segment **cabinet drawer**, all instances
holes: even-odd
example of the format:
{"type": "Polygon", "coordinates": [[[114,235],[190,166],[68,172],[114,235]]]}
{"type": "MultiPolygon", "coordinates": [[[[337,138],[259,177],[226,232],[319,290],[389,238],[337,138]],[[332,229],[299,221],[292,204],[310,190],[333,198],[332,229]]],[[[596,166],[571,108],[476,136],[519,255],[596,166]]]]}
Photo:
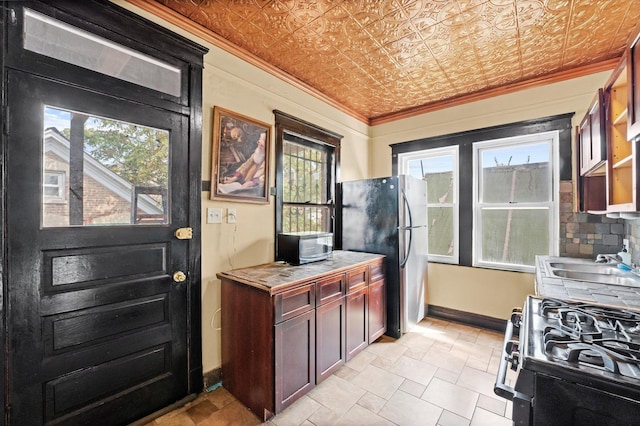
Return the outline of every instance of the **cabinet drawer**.
{"type": "Polygon", "coordinates": [[[384,268],[384,264],[383,260],[380,260],[380,261],[370,265],[369,280],[371,282],[378,281],[385,278],[384,273],[385,269],[384,268]]]}
{"type": "Polygon", "coordinates": [[[300,287],[277,294],[274,297],[274,306],[275,316],[274,320],[276,324],[299,315],[315,308],[315,284],[311,283],[300,287]]]}
{"type": "Polygon", "coordinates": [[[347,293],[351,293],[363,287],[366,287],[367,284],[368,266],[363,267],[351,270],[346,273],[347,281],[347,293]]]}
{"type": "Polygon", "coordinates": [[[316,306],[319,306],[341,298],[345,295],[345,274],[339,274],[341,275],[334,276],[321,280],[316,283],[316,306]]]}

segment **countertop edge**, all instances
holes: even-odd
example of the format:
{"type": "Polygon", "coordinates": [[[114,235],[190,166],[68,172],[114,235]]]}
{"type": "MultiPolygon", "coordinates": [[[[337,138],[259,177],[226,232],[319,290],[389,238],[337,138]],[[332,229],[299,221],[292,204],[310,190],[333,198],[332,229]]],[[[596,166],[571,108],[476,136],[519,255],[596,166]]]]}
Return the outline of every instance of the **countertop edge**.
{"type": "Polygon", "coordinates": [[[272,285],[266,285],[254,280],[233,273],[236,271],[247,271],[253,269],[259,270],[264,268],[275,267],[282,268],[282,271],[292,270],[299,271],[299,268],[312,267],[316,269],[325,261],[321,261],[298,266],[294,265],[284,264],[281,262],[271,262],[244,268],[240,268],[233,270],[220,272],[215,275],[219,279],[227,279],[267,292],[271,296],[287,290],[293,289],[310,281],[327,276],[327,274],[339,274],[351,269],[368,264],[379,259],[385,258],[385,255],[372,253],[340,251],[336,251],[333,256],[348,256],[352,254],[358,257],[366,256],[368,259],[360,259],[336,268],[326,267],[328,269],[311,272],[307,275],[302,276],[291,280],[283,280],[282,284],[272,285]]]}

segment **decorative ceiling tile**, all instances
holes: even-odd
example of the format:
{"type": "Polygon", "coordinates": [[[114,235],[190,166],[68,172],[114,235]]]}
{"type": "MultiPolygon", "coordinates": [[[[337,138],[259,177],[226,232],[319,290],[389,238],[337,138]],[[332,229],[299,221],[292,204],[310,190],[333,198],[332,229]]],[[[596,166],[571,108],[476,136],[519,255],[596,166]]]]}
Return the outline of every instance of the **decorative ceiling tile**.
{"type": "Polygon", "coordinates": [[[464,95],[515,83],[620,57],[632,32],[638,23],[639,0],[311,0],[156,0],[161,3],[304,82],[360,115],[373,118],[464,95]]]}

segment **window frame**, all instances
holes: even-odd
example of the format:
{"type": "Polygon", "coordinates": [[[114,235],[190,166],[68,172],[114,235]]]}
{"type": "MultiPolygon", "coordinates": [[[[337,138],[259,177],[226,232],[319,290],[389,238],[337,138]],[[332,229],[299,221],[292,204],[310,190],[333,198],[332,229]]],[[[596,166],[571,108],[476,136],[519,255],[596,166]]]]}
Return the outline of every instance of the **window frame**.
{"type": "Polygon", "coordinates": [[[327,184],[328,194],[328,202],[316,205],[330,208],[330,230],[334,235],[334,247],[342,238],[335,232],[341,228],[335,215],[337,202],[336,197],[338,184],[340,180],[340,147],[343,136],[317,126],[280,111],[274,109],[275,121],[275,160],[276,164],[275,211],[275,229],[274,236],[275,256],[278,260],[278,240],[277,235],[283,231],[283,215],[285,205],[297,205],[313,206],[317,204],[299,203],[285,203],[283,191],[284,143],[286,134],[292,135],[303,140],[311,146],[315,144],[330,151],[328,161],[331,165],[328,171],[328,180],[327,184]]]}
{"type": "Polygon", "coordinates": [[[452,172],[454,177],[453,191],[453,202],[449,203],[429,203],[427,199],[427,212],[430,207],[451,207],[453,210],[453,252],[451,256],[435,254],[428,254],[428,260],[432,262],[455,264],[459,264],[459,186],[459,146],[454,145],[435,148],[431,148],[398,155],[399,170],[399,174],[409,174],[409,162],[413,160],[442,157],[449,156],[453,157],[453,168],[452,172]]]}
{"type": "Polygon", "coordinates": [[[491,269],[497,269],[524,272],[535,272],[535,265],[527,265],[511,263],[492,262],[482,259],[482,212],[486,209],[544,209],[548,209],[549,230],[548,255],[557,256],[559,251],[559,186],[560,182],[559,175],[559,131],[552,131],[477,142],[473,144],[473,266],[491,269]],[[486,150],[544,143],[549,142],[549,152],[550,174],[548,183],[549,187],[549,200],[537,202],[520,202],[516,203],[504,202],[485,202],[482,198],[484,188],[483,187],[481,153],[486,150]]]}
{"type": "Polygon", "coordinates": [[[66,172],[62,170],[44,170],[44,177],[42,185],[43,193],[43,199],[44,203],[66,203],[66,172]],[[46,183],[46,179],[47,175],[56,175],[58,178],[58,185],[51,185],[46,183]],[[46,188],[53,188],[51,187],[57,188],[60,195],[56,196],[48,195],[44,192],[46,188]]]}
{"type": "MultiPolygon", "coordinates": [[[[398,158],[400,154],[433,148],[457,145],[459,149],[459,248],[459,265],[469,267],[483,267],[473,265],[473,172],[472,168],[473,144],[477,142],[558,130],[559,134],[559,153],[558,157],[559,177],[560,181],[572,181],[572,142],[573,134],[572,119],[574,112],[561,114],[466,131],[423,138],[390,144],[392,152],[392,174],[397,175],[399,169],[398,158]]],[[[558,187],[553,191],[559,191],[558,187]]]]}

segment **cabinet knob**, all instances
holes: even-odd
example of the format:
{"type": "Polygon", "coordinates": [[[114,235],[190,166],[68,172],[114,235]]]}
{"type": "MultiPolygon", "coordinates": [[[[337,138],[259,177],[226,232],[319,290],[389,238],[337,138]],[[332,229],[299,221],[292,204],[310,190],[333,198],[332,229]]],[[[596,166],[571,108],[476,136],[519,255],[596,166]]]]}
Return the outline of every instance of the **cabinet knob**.
{"type": "Polygon", "coordinates": [[[173,280],[178,283],[183,282],[187,279],[185,278],[187,278],[185,273],[181,271],[178,271],[173,274],[173,280]]]}

